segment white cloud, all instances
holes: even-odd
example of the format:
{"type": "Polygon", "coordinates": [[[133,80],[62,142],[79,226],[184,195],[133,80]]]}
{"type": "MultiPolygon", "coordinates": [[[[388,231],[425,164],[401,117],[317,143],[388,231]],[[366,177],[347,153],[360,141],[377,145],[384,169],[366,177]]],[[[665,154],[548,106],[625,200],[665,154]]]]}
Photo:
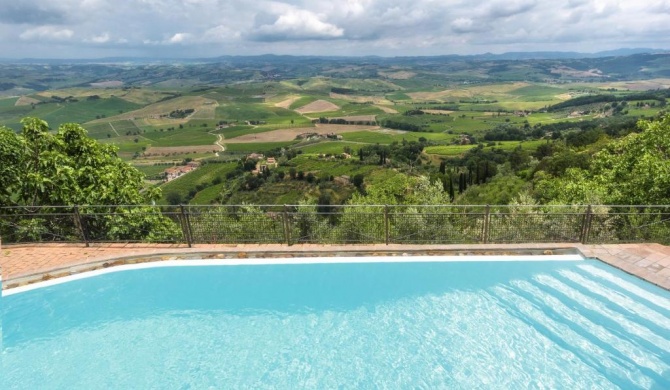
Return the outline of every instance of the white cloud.
{"type": "Polygon", "coordinates": [[[182,43],[190,39],[191,38],[191,34],[187,33],[176,33],[166,42],[171,44],[182,43]]]}
{"type": "Polygon", "coordinates": [[[467,33],[481,31],[485,28],[481,25],[477,26],[472,19],[468,18],[458,18],[451,23],[451,31],[458,33],[467,33]]]}
{"type": "Polygon", "coordinates": [[[258,27],[253,34],[256,39],[265,41],[307,39],[330,39],[344,36],[344,30],[332,24],[322,21],[323,16],[314,13],[310,11],[299,9],[289,9],[277,17],[273,24],[264,24],[258,27]]]}
{"type": "Polygon", "coordinates": [[[164,0],[13,0],[0,12],[0,51],[17,56],[31,56],[38,52],[45,56],[58,56],[73,53],[87,58],[97,50],[135,50],[134,55],[175,55],[169,45],[184,45],[180,55],[258,54],[262,53],[352,55],[419,55],[536,50],[595,51],[620,47],[643,47],[670,48],[670,0],[567,0],[559,3],[542,0],[338,0],[164,0]]]}
{"type": "Polygon", "coordinates": [[[27,30],[20,34],[20,38],[24,40],[53,40],[58,41],[63,40],[67,40],[73,37],[74,33],[72,30],[65,28],[53,26],[39,26],[41,27],[32,28],[27,30]]]}
{"type": "Polygon", "coordinates": [[[97,36],[94,36],[88,40],[89,42],[101,44],[101,43],[105,43],[109,42],[111,38],[109,33],[106,32],[102,34],[97,36]]]}

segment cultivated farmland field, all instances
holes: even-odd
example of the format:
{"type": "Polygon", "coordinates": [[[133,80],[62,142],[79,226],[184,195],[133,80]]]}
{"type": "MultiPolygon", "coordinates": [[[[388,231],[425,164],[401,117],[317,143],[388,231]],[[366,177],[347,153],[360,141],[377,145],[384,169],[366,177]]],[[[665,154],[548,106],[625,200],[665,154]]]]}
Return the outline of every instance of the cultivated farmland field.
{"type": "MultiPolygon", "coordinates": [[[[461,155],[470,150],[477,147],[476,145],[442,145],[440,146],[429,146],[424,149],[426,154],[437,155],[447,157],[452,157],[461,155]]],[[[535,150],[539,146],[546,143],[546,141],[538,140],[533,141],[499,141],[494,143],[494,146],[485,146],[484,149],[495,149],[495,148],[508,151],[520,146],[522,149],[531,151],[535,150]]]]}
{"type": "Polygon", "coordinates": [[[81,123],[93,139],[118,147],[118,155],[154,178],[163,167],[196,159],[205,166],[171,183],[160,185],[164,195],[176,191],[182,200],[196,203],[257,201],[270,202],[326,201],[343,202],[355,191],[365,194],[365,186],[389,180],[401,174],[437,177],[439,164],[449,162],[452,173],[483,164],[479,159],[496,154],[495,167],[502,166],[505,155],[519,146],[529,154],[546,144],[544,152],[551,154],[573,142],[580,156],[587,155],[586,148],[627,134],[639,118],[654,118],[667,110],[670,64],[669,55],[614,58],[595,65],[598,59],[581,59],[580,65],[561,60],[498,61],[441,59],[375,58],[336,60],[311,58],[299,61],[289,58],[240,59],[228,58],[219,62],[182,65],[153,64],[38,66],[23,63],[9,70],[22,77],[0,78],[0,124],[20,132],[22,117],[35,116],[48,121],[54,132],[62,122],[81,123]],[[264,177],[252,172],[257,161],[247,161],[247,154],[261,153],[278,161],[264,177]],[[331,137],[300,137],[310,132],[331,137]],[[353,156],[348,160],[342,154],[345,149],[353,156]],[[352,182],[355,175],[360,175],[355,188],[352,182]],[[231,164],[206,163],[233,160],[231,164]],[[336,182],[330,177],[347,177],[336,182]]]}
{"type": "Polygon", "coordinates": [[[336,111],[340,109],[340,107],[333,103],[325,100],[317,100],[296,109],[295,111],[301,114],[320,113],[325,112],[336,111]]]}
{"type": "Polygon", "coordinates": [[[303,128],[294,128],[266,131],[257,133],[241,135],[234,138],[226,138],[224,142],[228,144],[237,143],[254,143],[277,142],[287,142],[295,140],[298,135],[307,133],[326,134],[344,134],[350,132],[357,132],[362,130],[377,129],[379,126],[354,125],[316,124],[315,127],[303,128]]]}

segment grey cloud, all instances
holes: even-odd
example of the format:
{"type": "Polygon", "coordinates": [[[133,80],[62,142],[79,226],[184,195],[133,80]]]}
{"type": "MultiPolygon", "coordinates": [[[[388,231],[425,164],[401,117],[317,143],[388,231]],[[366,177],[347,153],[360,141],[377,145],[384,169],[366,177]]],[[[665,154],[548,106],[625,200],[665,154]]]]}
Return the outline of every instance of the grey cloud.
{"type": "Polygon", "coordinates": [[[564,6],[564,8],[571,9],[578,8],[583,6],[589,3],[589,0],[569,0],[564,6]]]}
{"type": "Polygon", "coordinates": [[[514,51],[555,45],[558,50],[588,51],[592,48],[615,48],[621,46],[670,47],[670,26],[667,22],[670,0],[650,0],[643,2],[608,0],[567,0],[559,3],[540,0],[486,0],[479,2],[468,0],[348,0],[337,2],[329,0],[102,0],[7,0],[0,14],[0,50],[16,56],[33,55],[37,50],[45,56],[61,56],[63,52],[42,43],[49,39],[79,56],[86,57],[101,51],[173,55],[178,44],[180,55],[191,56],[201,53],[207,55],[269,53],[406,55],[514,51]]]}
{"type": "Polygon", "coordinates": [[[661,0],[655,2],[649,6],[650,11],[654,12],[670,14],[670,0],[661,0]]]}
{"type": "Polygon", "coordinates": [[[481,24],[469,18],[458,18],[451,23],[451,31],[458,34],[463,34],[467,33],[480,32],[489,29],[489,27],[483,24],[481,24]]]}
{"type": "Polygon", "coordinates": [[[3,5],[0,15],[0,22],[10,24],[31,24],[35,25],[52,24],[65,24],[68,20],[66,11],[52,8],[47,5],[41,5],[19,0],[18,2],[3,5]]]}
{"type": "Polygon", "coordinates": [[[491,4],[487,9],[486,15],[491,18],[497,19],[498,18],[508,17],[527,12],[534,8],[537,4],[535,0],[504,0],[502,1],[497,1],[491,4]]]}

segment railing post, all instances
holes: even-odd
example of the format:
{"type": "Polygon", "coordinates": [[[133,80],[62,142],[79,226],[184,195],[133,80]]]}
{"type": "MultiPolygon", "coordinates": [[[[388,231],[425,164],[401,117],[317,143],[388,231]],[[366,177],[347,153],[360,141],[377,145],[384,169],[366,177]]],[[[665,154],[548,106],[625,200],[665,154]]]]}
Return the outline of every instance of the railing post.
{"type": "Polygon", "coordinates": [[[483,244],[488,244],[489,237],[490,219],[490,206],[491,205],[487,204],[485,210],[485,214],[483,230],[482,235],[483,235],[482,240],[483,244]]]}
{"type": "Polygon", "coordinates": [[[183,234],[186,238],[187,239],[188,247],[191,248],[192,246],[192,237],[190,223],[189,213],[187,213],[183,204],[180,204],[180,212],[181,216],[180,220],[182,221],[182,228],[183,234]]]}
{"type": "Polygon", "coordinates": [[[288,211],[288,207],[285,203],[284,208],[282,214],[284,233],[284,238],[287,245],[290,246],[291,244],[291,235],[289,219],[288,211]]]}
{"type": "Polygon", "coordinates": [[[587,209],[584,216],[583,221],[581,232],[580,242],[583,244],[587,244],[590,233],[592,218],[592,206],[588,205],[587,209]]]}
{"type": "Polygon", "coordinates": [[[87,232],[80,213],[78,205],[74,205],[74,213],[76,220],[81,232],[86,247],[89,247],[90,245],[88,238],[87,232]]]}
{"type": "Polygon", "coordinates": [[[388,205],[384,205],[384,213],[385,233],[385,244],[389,246],[390,240],[390,230],[389,211],[389,207],[388,205]]]}

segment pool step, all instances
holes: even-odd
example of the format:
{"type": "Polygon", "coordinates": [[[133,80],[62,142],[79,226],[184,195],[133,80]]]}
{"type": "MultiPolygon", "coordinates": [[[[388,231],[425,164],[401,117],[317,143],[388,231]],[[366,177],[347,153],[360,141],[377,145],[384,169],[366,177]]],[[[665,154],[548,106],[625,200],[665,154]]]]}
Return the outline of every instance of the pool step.
{"type": "Polygon", "coordinates": [[[667,362],[670,352],[670,302],[666,299],[596,267],[589,265],[582,265],[570,270],[561,269],[554,272],[537,275],[532,281],[514,280],[505,285],[497,285],[491,290],[494,296],[513,313],[561,348],[572,352],[576,357],[600,372],[605,372],[617,378],[615,385],[625,388],[635,387],[646,388],[670,388],[670,367],[667,362]],[[632,298],[621,294],[618,289],[631,294],[632,298]]]}
{"type": "Polygon", "coordinates": [[[556,345],[572,353],[575,359],[579,359],[589,366],[600,372],[607,371],[611,377],[616,377],[616,385],[622,388],[633,386],[640,388],[649,388],[655,382],[634,365],[613,357],[611,353],[605,350],[574,330],[566,324],[549,316],[532,302],[508,287],[495,287],[494,292],[497,297],[501,298],[504,303],[510,306],[512,312],[517,312],[524,316],[526,321],[534,326],[537,331],[543,334],[556,345]]]}
{"type": "Polygon", "coordinates": [[[670,316],[670,300],[648,291],[611,273],[593,266],[587,264],[585,265],[579,265],[578,268],[588,274],[588,276],[598,278],[598,280],[608,282],[615,287],[626,291],[640,298],[649,304],[663,312],[666,316],[670,316]]]}
{"type": "Polygon", "coordinates": [[[631,339],[640,340],[647,343],[651,346],[658,348],[662,351],[670,351],[670,340],[649,329],[651,324],[645,320],[631,315],[627,315],[611,308],[601,299],[597,299],[587,295],[580,289],[575,288],[552,276],[546,275],[540,275],[536,277],[536,281],[542,285],[555,290],[554,293],[558,293],[561,298],[570,300],[572,305],[590,313],[595,321],[607,323],[613,328],[617,329],[631,339]]]}

